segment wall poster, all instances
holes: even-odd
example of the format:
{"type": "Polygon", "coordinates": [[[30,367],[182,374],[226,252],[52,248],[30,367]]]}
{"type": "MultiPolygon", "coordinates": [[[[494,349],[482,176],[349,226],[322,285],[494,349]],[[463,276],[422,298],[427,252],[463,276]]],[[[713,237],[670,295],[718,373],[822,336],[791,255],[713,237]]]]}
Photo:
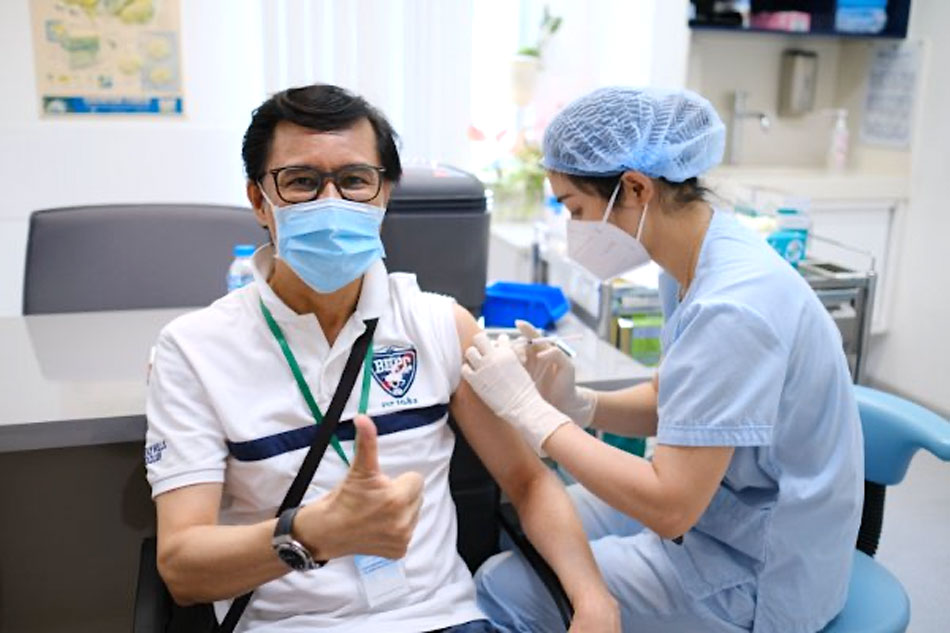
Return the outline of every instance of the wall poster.
{"type": "Polygon", "coordinates": [[[139,114],[180,116],[183,112],[180,41],[180,0],[31,0],[31,8],[36,79],[41,111],[45,116],[139,114]]]}
{"type": "Polygon", "coordinates": [[[909,148],[912,138],[913,122],[923,55],[923,42],[906,40],[898,42],[881,42],[875,44],[872,53],[861,125],[861,140],[866,143],[896,148],[909,148]]]}

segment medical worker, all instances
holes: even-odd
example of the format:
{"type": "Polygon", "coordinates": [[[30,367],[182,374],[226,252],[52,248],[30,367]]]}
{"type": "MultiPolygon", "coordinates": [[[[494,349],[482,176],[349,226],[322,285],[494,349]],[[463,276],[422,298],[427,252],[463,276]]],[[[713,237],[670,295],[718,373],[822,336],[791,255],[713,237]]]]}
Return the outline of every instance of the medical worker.
{"type": "MultiPolygon", "coordinates": [[[[653,260],[662,268],[659,286],[664,315],[661,364],[653,381],[615,392],[598,392],[576,386],[571,361],[557,348],[478,336],[467,352],[463,376],[487,404],[512,425],[538,454],[547,454],[579,482],[570,491],[608,585],[621,604],[623,631],[809,633],[822,629],[844,605],[862,505],[863,457],[859,418],[840,337],[832,319],[799,273],[727,212],[710,207],[696,178],[721,161],[725,128],[709,102],[692,92],[610,88],[595,91],[567,106],[550,124],[543,137],[543,162],[556,197],[569,209],[568,246],[570,256],[604,281],[653,260]],[[589,427],[627,436],[656,436],[657,444],[651,461],[621,451],[584,432],[589,427]]],[[[477,575],[480,605],[500,629],[508,631],[557,631],[555,608],[525,561],[512,552],[490,558],[477,575]]],[[[528,324],[520,325],[528,339],[538,335],[528,324]]]]}

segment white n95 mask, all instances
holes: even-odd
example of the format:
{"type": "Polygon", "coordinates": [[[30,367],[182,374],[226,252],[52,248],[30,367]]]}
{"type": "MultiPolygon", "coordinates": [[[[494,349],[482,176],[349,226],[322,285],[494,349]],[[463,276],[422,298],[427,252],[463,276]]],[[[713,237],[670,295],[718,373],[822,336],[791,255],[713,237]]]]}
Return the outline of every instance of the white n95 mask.
{"type": "Polygon", "coordinates": [[[567,231],[568,255],[602,281],[606,281],[630,270],[646,264],[651,261],[651,257],[639,240],[647,210],[645,205],[638,225],[636,237],[631,236],[623,230],[607,221],[621,187],[619,182],[609,200],[602,220],[596,221],[568,220],[567,231]]]}

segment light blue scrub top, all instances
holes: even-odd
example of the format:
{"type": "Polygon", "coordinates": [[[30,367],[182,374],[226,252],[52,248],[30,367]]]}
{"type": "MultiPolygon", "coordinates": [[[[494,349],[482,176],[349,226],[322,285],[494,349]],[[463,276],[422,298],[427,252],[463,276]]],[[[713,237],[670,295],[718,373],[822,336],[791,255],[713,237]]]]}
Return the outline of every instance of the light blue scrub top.
{"type": "Polygon", "coordinates": [[[863,440],[848,367],[837,327],[804,279],[765,242],[723,211],[715,211],[704,239],[693,281],[682,301],[678,301],[678,285],[670,275],[661,274],[660,293],[666,320],[662,335],[663,358],[659,370],[658,443],[671,445],[736,447],[726,475],[707,510],[679,544],[663,541],[686,591],[699,600],[724,589],[741,585],[758,594],[753,632],[812,633],[822,627],[843,607],[863,501],[863,440]]]}

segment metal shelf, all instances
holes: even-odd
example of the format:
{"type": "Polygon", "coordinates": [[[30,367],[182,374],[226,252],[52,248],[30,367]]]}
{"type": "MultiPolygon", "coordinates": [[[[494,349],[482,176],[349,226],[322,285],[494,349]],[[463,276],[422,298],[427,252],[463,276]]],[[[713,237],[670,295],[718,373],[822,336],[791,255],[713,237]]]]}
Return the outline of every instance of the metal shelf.
{"type": "Polygon", "coordinates": [[[774,29],[720,25],[710,24],[690,23],[690,29],[699,32],[740,33],[775,35],[782,35],[794,37],[829,37],[849,39],[906,39],[906,32],[893,32],[886,29],[876,34],[844,32],[831,29],[818,29],[806,31],[790,31],[774,29]]]}
{"type": "MultiPolygon", "coordinates": [[[[807,259],[800,263],[798,270],[813,289],[839,329],[854,383],[863,383],[877,276],[873,270],[857,271],[823,260],[807,259]]],[[[613,340],[617,319],[637,314],[661,314],[659,298],[655,290],[618,283],[599,283],[584,270],[566,258],[555,256],[556,263],[543,256],[538,259],[544,264],[536,277],[537,282],[561,284],[572,303],[572,311],[604,340],[613,340]],[[554,279],[550,278],[548,272],[555,272],[554,279]]]]}

